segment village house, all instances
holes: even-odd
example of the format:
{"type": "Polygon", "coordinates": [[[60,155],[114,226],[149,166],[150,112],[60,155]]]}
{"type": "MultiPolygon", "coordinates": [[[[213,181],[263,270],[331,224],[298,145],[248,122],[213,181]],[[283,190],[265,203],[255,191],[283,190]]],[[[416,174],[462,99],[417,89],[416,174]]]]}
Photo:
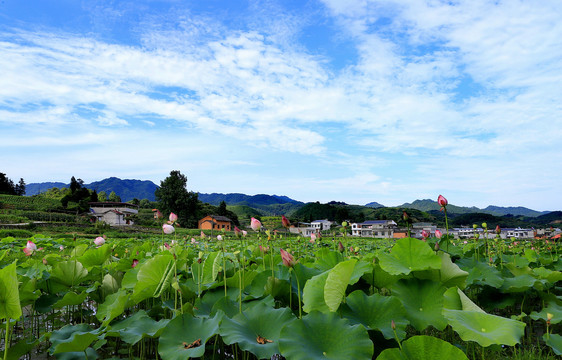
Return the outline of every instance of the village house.
{"type": "Polygon", "coordinates": [[[130,217],[134,215],[138,214],[138,205],[128,203],[116,202],[89,202],[90,210],[90,214],[94,217],[96,221],[106,223],[112,226],[126,226],[134,224],[130,217]]]}
{"type": "Polygon", "coordinates": [[[310,225],[311,227],[317,231],[317,232],[330,230],[331,226],[335,223],[324,218],[324,220],[316,220],[311,222],[310,225]]]}
{"type": "Polygon", "coordinates": [[[397,226],[396,222],[392,220],[371,220],[360,223],[351,223],[352,236],[366,237],[385,238],[393,238],[393,233],[397,226]]]}
{"type": "Polygon", "coordinates": [[[205,230],[220,230],[224,229],[226,231],[232,231],[232,221],[228,217],[215,215],[208,215],[198,221],[198,229],[205,230]]]}

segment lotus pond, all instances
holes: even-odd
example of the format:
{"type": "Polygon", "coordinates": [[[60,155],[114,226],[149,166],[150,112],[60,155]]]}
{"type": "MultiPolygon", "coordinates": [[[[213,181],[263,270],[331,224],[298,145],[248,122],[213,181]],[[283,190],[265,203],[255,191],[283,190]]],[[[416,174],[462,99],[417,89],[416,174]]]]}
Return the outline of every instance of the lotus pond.
{"type": "Polygon", "coordinates": [[[516,358],[519,354],[540,353],[543,359],[557,358],[562,352],[561,322],[562,318],[562,263],[559,244],[545,241],[473,240],[455,244],[452,240],[431,238],[426,242],[411,238],[396,240],[356,239],[343,236],[323,237],[312,243],[307,239],[278,236],[270,240],[261,232],[244,237],[222,234],[222,241],[214,237],[183,238],[174,234],[142,239],[55,238],[37,234],[28,239],[3,238],[0,243],[0,355],[5,359],[33,358],[82,359],[283,359],[473,359],[516,358]]]}

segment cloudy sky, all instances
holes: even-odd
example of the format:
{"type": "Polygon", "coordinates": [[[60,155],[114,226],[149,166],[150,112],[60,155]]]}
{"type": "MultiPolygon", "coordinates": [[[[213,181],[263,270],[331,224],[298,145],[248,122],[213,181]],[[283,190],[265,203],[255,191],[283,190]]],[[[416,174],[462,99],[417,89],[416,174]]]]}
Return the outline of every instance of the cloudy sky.
{"type": "Polygon", "coordinates": [[[562,2],[558,0],[531,1],[285,0],[162,0],[108,1],[104,0],[0,1],[0,172],[17,181],[21,176],[27,182],[68,181],[72,175],[89,182],[111,177],[151,180],[158,184],[174,169],[188,176],[188,189],[199,192],[230,192],[279,194],[303,201],[343,201],[357,205],[374,201],[391,206],[444,194],[452,204],[470,206],[524,206],[539,210],[561,210],[562,192],[562,2]]]}

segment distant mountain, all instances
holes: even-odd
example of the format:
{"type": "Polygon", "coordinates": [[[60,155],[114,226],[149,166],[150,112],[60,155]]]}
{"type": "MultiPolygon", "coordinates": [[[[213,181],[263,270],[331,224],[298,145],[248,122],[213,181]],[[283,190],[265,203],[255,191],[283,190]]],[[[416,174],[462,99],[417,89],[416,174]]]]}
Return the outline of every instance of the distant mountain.
{"type": "Polygon", "coordinates": [[[385,207],[385,206],[379,203],[375,202],[370,202],[365,205],[365,207],[376,208],[374,209],[378,208],[382,208],[385,207]]]}
{"type": "MultiPolygon", "coordinates": [[[[465,207],[449,204],[447,207],[447,213],[452,214],[486,213],[496,216],[502,216],[510,214],[516,216],[520,216],[535,217],[549,213],[549,211],[541,212],[523,207],[509,207],[489,206],[484,209],[482,209],[475,207],[465,207]]],[[[420,210],[425,212],[438,211],[440,210],[440,206],[435,200],[427,199],[422,200],[416,200],[411,203],[405,203],[399,206],[400,207],[420,210]]]]}
{"type": "MultiPolygon", "coordinates": [[[[230,207],[237,206],[243,206],[252,208],[258,210],[261,215],[285,215],[289,216],[305,204],[299,201],[294,200],[286,196],[260,194],[254,195],[249,195],[238,193],[229,193],[225,194],[219,193],[210,193],[212,194],[198,193],[198,199],[202,202],[217,206],[223,201],[230,207]]],[[[239,216],[245,216],[239,214],[239,216]]]]}
{"type": "Polygon", "coordinates": [[[60,182],[45,182],[41,183],[32,183],[26,184],[26,191],[25,195],[28,196],[36,195],[43,192],[47,191],[48,189],[56,187],[56,188],[69,187],[69,184],[67,184],[60,182]]]}
{"type": "MultiPolygon", "coordinates": [[[[147,199],[151,201],[155,201],[154,191],[159,187],[151,181],[147,180],[142,180],[120,179],[115,177],[111,177],[100,181],[96,181],[89,184],[83,184],[87,188],[98,192],[105,191],[108,195],[113,191],[120,197],[123,202],[126,202],[135,198],[140,200],[147,199]]],[[[60,188],[65,187],[69,187],[69,184],[65,184],[60,182],[45,182],[43,183],[34,183],[26,184],[26,196],[31,196],[47,190],[54,187],[60,188]]]]}
{"type": "Polygon", "coordinates": [[[198,200],[217,206],[223,201],[228,205],[247,205],[252,207],[256,205],[268,205],[292,203],[303,203],[284,196],[260,194],[254,195],[249,195],[238,193],[227,193],[229,194],[215,193],[208,194],[202,193],[198,193],[198,200]]]}

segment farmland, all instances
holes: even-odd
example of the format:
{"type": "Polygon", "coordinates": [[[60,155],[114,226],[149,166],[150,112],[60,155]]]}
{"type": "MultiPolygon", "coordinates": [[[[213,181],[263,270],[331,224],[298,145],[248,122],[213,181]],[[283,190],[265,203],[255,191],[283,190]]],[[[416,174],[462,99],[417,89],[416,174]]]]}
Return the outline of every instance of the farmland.
{"type": "Polygon", "coordinates": [[[553,359],[562,354],[562,339],[560,335],[562,263],[559,244],[551,240],[518,241],[489,238],[456,243],[446,238],[383,240],[349,238],[345,229],[315,240],[257,231],[245,235],[226,232],[193,236],[185,229],[143,237],[49,236],[36,233],[30,238],[4,237],[0,243],[0,301],[1,337],[5,359],[48,357],[67,359],[123,358],[152,359],[222,358],[235,359],[274,358],[301,359],[479,359],[524,358],[553,359]]]}

